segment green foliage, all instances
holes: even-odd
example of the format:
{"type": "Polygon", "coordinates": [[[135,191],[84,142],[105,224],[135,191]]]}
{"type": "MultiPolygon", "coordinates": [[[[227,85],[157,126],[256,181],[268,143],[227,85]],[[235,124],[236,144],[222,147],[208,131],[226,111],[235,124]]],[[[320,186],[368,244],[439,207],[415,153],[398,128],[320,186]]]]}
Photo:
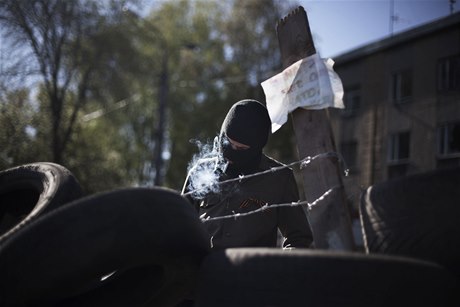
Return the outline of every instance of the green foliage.
{"type": "MultiPolygon", "coordinates": [[[[108,1],[82,0],[72,2],[72,10],[64,10],[57,24],[45,23],[49,31],[56,30],[58,34],[67,29],[68,35],[62,38],[59,61],[47,62],[32,47],[27,55],[35,55],[35,68],[47,67],[40,75],[39,87],[31,86],[27,89],[16,90],[6,84],[0,107],[0,167],[41,160],[55,161],[69,168],[76,176],[88,194],[123,186],[152,185],[156,170],[152,168],[158,133],[157,128],[162,73],[167,72],[167,113],[166,148],[170,156],[166,161],[165,186],[179,190],[182,186],[189,163],[199,148],[190,141],[195,140],[210,144],[219,131],[222,120],[232,104],[241,99],[251,98],[265,101],[260,83],[278,72],[281,64],[275,29],[277,20],[288,12],[282,1],[272,0],[199,1],[184,0],[163,2],[144,17],[132,12],[136,1],[108,1]]],[[[293,160],[292,129],[284,127],[270,139],[267,151],[282,161],[293,160]]],[[[14,30],[19,17],[10,14],[10,19],[1,19],[8,12],[6,4],[16,5],[15,1],[6,0],[0,7],[0,23],[14,30]]],[[[9,30],[9,41],[34,42],[9,30]]],[[[61,1],[38,0],[31,6],[41,3],[48,8],[61,1]]],[[[53,44],[44,44],[45,40],[36,40],[44,52],[53,44]]],[[[0,85],[8,82],[0,73],[0,85]]],[[[28,73],[25,78],[38,78],[28,73]]],[[[41,28],[32,23],[36,32],[41,28]]],[[[23,6],[28,1],[19,1],[23,6]]]]}
{"type": "Polygon", "coordinates": [[[34,140],[34,133],[32,124],[33,110],[28,99],[28,91],[25,89],[7,93],[1,97],[0,106],[0,169],[4,169],[25,163],[34,156],[32,143],[34,140]]]}
{"type": "Polygon", "coordinates": [[[118,129],[106,120],[102,119],[103,120],[93,121],[77,129],[74,140],[69,147],[69,153],[67,157],[66,165],[73,173],[80,182],[84,190],[88,195],[97,192],[135,184],[134,179],[130,177],[127,168],[129,165],[129,155],[124,155],[124,147],[123,140],[118,129]]]}
{"type": "MultiPolygon", "coordinates": [[[[172,156],[167,175],[167,185],[180,189],[187,171],[188,164],[199,149],[189,140],[197,140],[203,143],[212,144],[212,140],[219,132],[221,123],[231,105],[241,99],[250,98],[265,102],[260,82],[270,77],[280,69],[281,62],[275,28],[276,23],[287,9],[280,1],[252,0],[250,1],[235,1],[231,4],[214,1],[196,1],[191,19],[181,20],[191,34],[186,36],[198,47],[193,53],[183,53],[179,68],[173,70],[180,75],[180,80],[186,80],[187,87],[179,87],[171,93],[171,114],[170,131],[172,156]]],[[[268,152],[278,158],[287,158],[293,161],[292,140],[288,135],[291,131],[285,129],[277,133],[267,147],[268,152]],[[272,144],[283,148],[280,150],[273,149],[272,144]]],[[[178,28],[174,33],[184,31],[183,26],[178,28]]],[[[177,25],[182,23],[169,21],[177,25]]]]}

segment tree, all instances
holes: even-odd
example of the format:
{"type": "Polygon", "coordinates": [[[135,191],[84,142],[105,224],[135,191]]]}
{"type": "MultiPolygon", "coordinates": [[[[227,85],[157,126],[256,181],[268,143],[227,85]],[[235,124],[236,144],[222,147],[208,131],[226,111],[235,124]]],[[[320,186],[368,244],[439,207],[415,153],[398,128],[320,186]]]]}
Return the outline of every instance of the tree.
{"type": "MultiPolygon", "coordinates": [[[[124,185],[150,185],[158,174],[166,180],[161,184],[176,189],[181,189],[189,162],[200,149],[189,142],[193,140],[211,144],[227,111],[235,101],[246,98],[264,99],[259,83],[279,70],[280,64],[274,23],[285,13],[281,1],[195,1],[187,0],[163,2],[145,17],[128,13],[129,4],[137,1],[113,1],[77,0],[73,1],[41,0],[20,1],[7,0],[0,2],[0,22],[3,35],[7,34],[9,54],[15,55],[6,62],[18,72],[24,72],[26,81],[21,84],[29,95],[29,102],[21,105],[18,101],[21,88],[0,82],[8,95],[1,95],[3,111],[8,106],[9,121],[18,120],[15,132],[21,143],[17,148],[28,148],[25,155],[8,147],[14,146],[3,137],[1,153],[19,163],[32,162],[36,159],[49,160],[62,164],[75,173],[87,191],[91,193],[124,185]],[[164,165],[154,166],[160,157],[164,165]],[[164,125],[159,124],[161,117],[164,121],[164,125]]],[[[284,159],[293,152],[288,138],[280,138],[281,128],[273,152],[284,159]]]]}
{"type": "MultiPolygon", "coordinates": [[[[32,56],[35,60],[39,72],[43,80],[45,89],[50,103],[52,128],[52,135],[51,146],[55,162],[61,162],[63,150],[67,143],[75,121],[75,117],[73,115],[65,127],[63,123],[62,112],[64,108],[65,99],[75,70],[75,63],[65,62],[67,53],[74,53],[74,59],[80,58],[76,54],[80,49],[82,30],[80,23],[75,15],[77,2],[73,1],[66,2],[60,1],[3,1],[0,7],[0,21],[7,30],[7,34],[13,39],[14,45],[27,44],[31,49],[32,56]]],[[[84,95],[84,89],[80,88],[81,99],[75,106],[72,114],[76,114],[81,106],[84,95]]]]}
{"type": "MultiPolygon", "coordinates": [[[[245,95],[249,98],[253,98],[261,101],[265,101],[265,97],[261,87],[260,83],[273,76],[281,70],[281,61],[277,36],[276,31],[276,23],[297,5],[294,3],[289,3],[281,1],[249,0],[235,0],[230,17],[225,25],[228,37],[228,41],[232,51],[231,62],[240,67],[241,73],[247,75],[248,86],[245,95]]],[[[292,161],[296,159],[292,125],[287,123],[271,137],[266,149],[272,156],[285,162],[292,161]]],[[[234,100],[240,99],[236,96],[234,100]]]]}
{"type": "Polygon", "coordinates": [[[27,89],[22,89],[13,91],[2,91],[2,95],[0,95],[0,144],[3,144],[0,148],[0,169],[6,169],[18,164],[26,163],[32,157],[36,157],[39,153],[35,150],[33,145],[35,132],[31,124],[34,112],[32,107],[28,98],[29,94],[27,89]]]}
{"type": "MultiPolygon", "coordinates": [[[[129,155],[114,167],[113,161],[101,161],[104,157],[110,160],[115,156],[128,151],[126,124],[129,120],[114,113],[97,123],[89,124],[82,120],[83,115],[99,109],[110,109],[115,102],[133,95],[132,89],[145,75],[146,58],[138,56],[137,44],[139,39],[137,33],[125,15],[122,5],[128,3],[115,1],[103,4],[96,1],[72,1],[36,0],[30,1],[5,1],[0,4],[0,20],[3,32],[9,43],[9,49],[12,53],[19,48],[18,56],[9,58],[10,66],[24,73],[23,79],[35,81],[25,83],[35,94],[31,104],[21,103],[15,96],[15,92],[6,90],[2,100],[2,110],[7,110],[8,120],[15,124],[16,138],[11,138],[10,130],[2,129],[9,137],[0,138],[5,159],[12,165],[40,160],[52,161],[65,165],[78,176],[88,192],[92,192],[134,182],[137,178],[130,168],[134,157],[143,157],[138,155],[129,155]],[[37,154],[24,156],[21,152],[33,152],[37,154]],[[20,152],[26,145],[29,150],[20,152]],[[36,86],[37,74],[40,78],[36,86]]],[[[13,84],[2,75],[2,85],[5,89],[13,88],[13,84]]],[[[2,128],[8,124],[6,120],[1,122],[2,128]]]]}
{"type": "MultiPolygon", "coordinates": [[[[92,53],[89,58],[88,49],[84,48],[85,39],[93,37],[100,27],[111,20],[104,19],[101,12],[108,9],[95,1],[84,0],[76,1],[44,0],[21,1],[5,0],[0,3],[0,23],[3,27],[12,47],[26,46],[30,52],[26,54],[27,60],[20,59],[29,65],[28,71],[37,71],[43,83],[43,88],[50,112],[50,145],[52,156],[52,160],[57,163],[63,163],[63,154],[70,140],[76,125],[78,113],[86,103],[92,74],[95,69],[94,64],[98,62],[98,54],[92,53]],[[69,93],[76,93],[70,100],[69,93]]],[[[113,0],[108,7],[115,11],[121,11],[121,3],[117,6],[117,2],[113,0]]]]}
{"type": "MultiPolygon", "coordinates": [[[[196,140],[210,145],[220,129],[220,125],[226,113],[232,104],[240,99],[251,98],[265,101],[260,83],[277,72],[281,67],[279,51],[275,28],[276,23],[288,9],[281,2],[261,0],[241,1],[236,0],[231,3],[212,1],[188,3],[194,8],[183,6],[184,12],[176,21],[172,15],[168,16],[169,24],[176,25],[174,28],[164,29],[180,37],[183,32],[198,47],[192,52],[182,53],[182,58],[177,60],[180,65],[174,67],[175,72],[180,75],[184,87],[178,86],[171,94],[170,151],[172,156],[166,179],[167,184],[175,188],[180,189],[187,171],[187,167],[194,154],[198,154],[199,148],[190,144],[190,140],[196,140]]],[[[293,152],[292,139],[285,133],[293,133],[285,129],[280,131],[271,143],[281,147],[271,151],[277,156],[292,159],[293,152]]],[[[156,14],[162,15],[161,8],[156,14]]]]}
{"type": "Polygon", "coordinates": [[[223,15],[222,6],[220,2],[200,1],[184,1],[176,2],[172,1],[165,4],[150,15],[149,19],[162,34],[164,39],[163,50],[168,52],[168,63],[169,81],[167,138],[168,144],[167,150],[171,158],[166,161],[168,168],[166,173],[165,184],[176,189],[180,189],[187,170],[187,165],[193,153],[196,148],[188,141],[192,139],[209,138],[209,130],[214,135],[217,125],[214,121],[213,114],[219,114],[222,100],[220,80],[224,77],[223,71],[225,66],[224,51],[224,42],[218,30],[218,25],[223,15]]]}

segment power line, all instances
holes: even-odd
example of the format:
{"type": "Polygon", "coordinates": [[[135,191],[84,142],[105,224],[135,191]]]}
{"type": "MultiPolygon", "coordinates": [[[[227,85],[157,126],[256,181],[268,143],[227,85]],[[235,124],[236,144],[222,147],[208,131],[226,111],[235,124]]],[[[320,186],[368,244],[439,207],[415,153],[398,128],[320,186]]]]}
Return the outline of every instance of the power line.
{"type": "Polygon", "coordinates": [[[90,113],[86,114],[82,117],[82,122],[87,122],[96,119],[114,111],[118,110],[127,106],[133,102],[137,102],[140,98],[140,94],[134,94],[134,95],[119,101],[113,104],[110,108],[106,108],[100,109],[90,113]]]}

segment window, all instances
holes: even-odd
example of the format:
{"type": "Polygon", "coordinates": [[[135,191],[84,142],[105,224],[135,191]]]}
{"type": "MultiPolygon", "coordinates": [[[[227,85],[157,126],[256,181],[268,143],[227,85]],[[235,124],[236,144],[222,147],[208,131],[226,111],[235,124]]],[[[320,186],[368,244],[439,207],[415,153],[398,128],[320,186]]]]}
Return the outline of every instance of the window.
{"type": "Polygon", "coordinates": [[[438,91],[443,92],[447,91],[460,90],[460,57],[458,54],[457,56],[440,59],[438,63],[437,72],[437,83],[438,91]]]}
{"type": "Polygon", "coordinates": [[[400,162],[409,159],[410,153],[410,132],[401,132],[403,133],[398,133],[390,135],[388,155],[388,162],[400,162]]]}
{"type": "Polygon", "coordinates": [[[438,154],[442,156],[460,154],[460,122],[455,122],[440,126],[437,130],[438,142],[438,154]]]}
{"type": "Polygon", "coordinates": [[[392,98],[393,102],[397,104],[400,103],[404,103],[411,99],[412,93],[412,74],[410,70],[402,71],[392,74],[392,98]]]}
{"type": "Polygon", "coordinates": [[[359,86],[355,86],[344,90],[344,102],[345,108],[342,112],[342,116],[347,117],[355,115],[361,104],[361,90],[359,86]]]}
{"type": "Polygon", "coordinates": [[[356,141],[352,141],[350,142],[345,142],[341,143],[340,148],[340,152],[347,168],[348,168],[350,172],[352,172],[356,171],[357,165],[357,143],[356,141]]]}
{"type": "Polygon", "coordinates": [[[410,146],[410,132],[402,132],[390,135],[389,143],[388,158],[389,165],[388,166],[388,178],[391,179],[404,176],[408,173],[409,168],[410,146]]]}

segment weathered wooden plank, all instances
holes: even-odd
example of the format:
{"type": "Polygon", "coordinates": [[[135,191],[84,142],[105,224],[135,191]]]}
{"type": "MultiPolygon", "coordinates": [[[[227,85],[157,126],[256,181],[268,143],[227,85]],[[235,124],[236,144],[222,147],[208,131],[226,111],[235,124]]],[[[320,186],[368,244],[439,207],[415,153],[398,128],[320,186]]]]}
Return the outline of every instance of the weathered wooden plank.
{"type": "MultiPolygon", "coordinates": [[[[303,183],[306,200],[311,203],[329,189],[334,188],[332,193],[307,212],[314,237],[315,247],[323,249],[350,250],[355,250],[350,217],[346,202],[346,196],[343,187],[342,176],[340,170],[339,160],[333,156],[329,158],[317,159],[302,170],[303,183]]],[[[299,108],[291,113],[297,143],[298,153],[301,158],[331,152],[336,152],[332,131],[327,110],[307,110],[299,108]]],[[[283,68],[287,68],[292,64],[301,59],[316,53],[306,13],[303,7],[299,7],[277,23],[277,33],[281,53],[283,68]]]]}

